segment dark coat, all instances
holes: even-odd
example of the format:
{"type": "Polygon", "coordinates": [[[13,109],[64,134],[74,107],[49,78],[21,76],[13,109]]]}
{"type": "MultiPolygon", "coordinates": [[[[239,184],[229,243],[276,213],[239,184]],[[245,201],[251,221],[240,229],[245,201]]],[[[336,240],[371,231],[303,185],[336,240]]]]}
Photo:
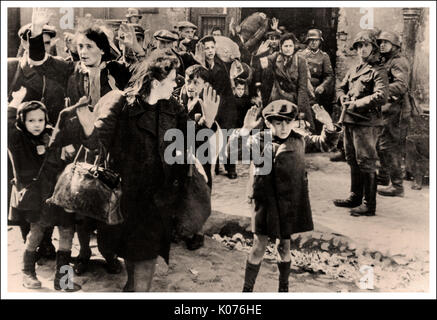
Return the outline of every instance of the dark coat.
{"type": "MultiPolygon", "coordinates": [[[[32,188],[41,192],[41,203],[36,205],[43,205],[43,194],[47,192],[48,182],[45,175],[41,174],[36,182],[32,182],[34,178],[37,178],[47,152],[46,151],[50,136],[51,129],[47,128],[39,137],[35,137],[18,125],[9,128],[8,137],[8,150],[11,163],[15,169],[16,176],[14,177],[16,189],[20,190],[33,183],[36,185],[32,188]],[[37,149],[45,150],[43,154],[38,154],[37,149]]],[[[25,220],[28,222],[36,222],[40,220],[42,216],[42,211],[24,211],[11,208],[10,213],[9,220],[21,222],[25,220]]]]}
{"type": "Polygon", "coordinates": [[[315,88],[320,85],[325,89],[324,94],[330,94],[333,92],[334,82],[334,76],[332,67],[330,59],[327,53],[321,50],[314,52],[308,48],[307,48],[301,52],[307,61],[308,65],[311,75],[311,83],[315,90],[315,88]]]}
{"type": "MultiPolygon", "coordinates": [[[[43,68],[31,68],[29,64],[26,56],[21,58],[8,58],[8,92],[18,91],[23,85],[27,90],[26,95],[22,102],[34,100],[41,101],[43,97],[43,77],[45,74],[45,80],[46,84],[44,92],[44,104],[47,106],[49,121],[53,126],[56,122],[60,111],[64,108],[65,86],[66,84],[64,80],[56,70],[47,70],[43,68]],[[16,73],[18,69],[18,75],[16,73]]],[[[51,65],[53,60],[61,59],[49,56],[47,61],[47,65],[51,65]]]]}
{"type": "Polygon", "coordinates": [[[337,89],[337,99],[339,100],[342,95],[347,94],[349,98],[355,100],[356,104],[356,112],[371,119],[369,120],[363,120],[346,113],[343,123],[350,124],[368,126],[380,126],[383,124],[381,112],[381,107],[386,103],[388,95],[388,80],[387,73],[383,66],[376,62],[372,63],[366,62],[354,67],[350,68],[345,77],[337,89]]]}
{"type": "MultiPolygon", "coordinates": [[[[305,165],[305,152],[311,149],[316,149],[325,152],[335,148],[339,135],[339,131],[331,132],[324,130],[320,136],[312,135],[303,136],[293,130],[285,141],[275,141],[271,144],[265,142],[265,130],[250,137],[245,147],[256,148],[264,152],[270,148],[272,157],[265,160],[272,162],[272,171],[268,174],[256,174],[260,165],[254,164],[254,174],[250,176],[249,185],[250,190],[249,196],[253,201],[255,228],[254,232],[274,238],[288,239],[291,234],[314,230],[308,190],[308,180],[305,165]]],[[[238,139],[238,132],[234,132],[230,139],[229,146],[234,139],[238,139]]]]}
{"type": "Polygon", "coordinates": [[[122,227],[122,240],[118,249],[119,255],[129,260],[138,261],[152,259],[160,255],[168,262],[170,246],[171,228],[171,221],[175,211],[176,200],[179,194],[179,187],[185,176],[187,167],[183,165],[169,165],[164,159],[165,150],[172,143],[164,140],[164,136],[168,129],[178,128],[185,133],[187,118],[186,111],[174,100],[161,100],[154,106],[147,105],[139,96],[132,104],[128,104],[123,93],[119,91],[112,91],[106,95],[99,101],[100,115],[95,124],[94,131],[85,144],[94,149],[101,142],[111,154],[111,167],[122,175],[122,191],[121,208],[125,221],[122,227]]]}
{"type": "Polygon", "coordinates": [[[313,102],[308,93],[308,68],[304,57],[296,53],[292,56],[291,60],[285,63],[285,56],[277,52],[269,56],[259,59],[259,65],[256,65],[256,82],[261,82],[261,91],[264,107],[270,102],[279,99],[284,99],[293,102],[299,107],[299,111],[305,113],[305,118],[314,129],[314,123],[312,111],[309,105],[313,102]]]}
{"type": "Polygon", "coordinates": [[[388,86],[388,92],[387,103],[382,107],[382,111],[384,119],[388,116],[395,114],[399,115],[401,110],[403,106],[404,99],[404,95],[408,92],[408,84],[409,74],[410,70],[408,60],[398,52],[396,52],[391,54],[384,57],[384,67],[387,71],[389,85],[388,86]]]}
{"type": "Polygon", "coordinates": [[[216,118],[218,123],[222,129],[231,129],[237,127],[238,117],[238,113],[235,107],[234,102],[234,98],[232,90],[229,72],[230,66],[215,56],[213,69],[209,69],[209,82],[216,91],[219,96],[220,94],[220,103],[216,118]]]}

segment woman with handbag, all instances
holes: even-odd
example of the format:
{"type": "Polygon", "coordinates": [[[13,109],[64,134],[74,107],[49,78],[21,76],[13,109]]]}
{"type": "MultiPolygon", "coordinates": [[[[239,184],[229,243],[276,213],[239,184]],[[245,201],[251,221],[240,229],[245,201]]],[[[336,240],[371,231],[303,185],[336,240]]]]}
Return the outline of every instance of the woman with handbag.
{"type": "MultiPolygon", "coordinates": [[[[50,18],[49,10],[42,8],[37,8],[33,10],[31,33],[29,40],[29,56],[35,68],[48,77],[57,79],[59,83],[66,83],[65,93],[69,103],[73,105],[79,103],[82,97],[88,97],[88,103],[93,107],[101,97],[112,90],[118,89],[123,90],[130,79],[131,73],[127,64],[115,61],[114,48],[111,38],[104,27],[93,25],[82,26],[75,34],[79,61],[67,61],[46,55],[43,49],[41,29],[50,18]]],[[[114,252],[112,245],[112,238],[115,228],[104,223],[99,223],[94,219],[77,214],[76,217],[78,222],[76,228],[80,245],[80,251],[74,266],[75,273],[79,275],[86,272],[91,257],[90,238],[93,231],[97,229],[99,250],[106,261],[106,270],[113,275],[122,272],[122,267],[114,252]]],[[[57,126],[60,130],[56,130],[56,141],[52,141],[53,149],[61,145],[58,151],[62,150],[62,162],[61,158],[61,152],[57,152],[57,160],[64,163],[58,168],[62,171],[64,165],[72,161],[81,145],[80,136],[76,135],[77,122],[75,110],[64,110],[60,116],[57,126]]],[[[127,40],[130,30],[131,48],[136,44],[134,30],[124,26],[125,36],[125,41],[119,43],[128,46],[127,40]]],[[[134,49],[138,57],[144,55],[144,51],[140,52],[137,45],[134,49]]],[[[88,161],[93,162],[96,155],[90,151],[88,161]]],[[[62,209],[60,215],[64,214],[62,209]]]]}
{"type": "MultiPolygon", "coordinates": [[[[10,221],[26,221],[30,223],[30,231],[26,240],[26,248],[23,255],[23,286],[32,289],[41,288],[41,282],[36,278],[35,265],[37,258],[36,250],[44,235],[44,229],[51,226],[51,220],[44,200],[47,193],[48,182],[47,177],[42,169],[46,161],[46,149],[50,138],[51,128],[46,126],[48,122],[47,111],[45,105],[38,101],[28,101],[20,104],[17,109],[17,118],[15,128],[10,128],[8,135],[8,152],[12,165],[14,176],[10,205],[10,221]]],[[[59,249],[63,247],[72,233],[60,227],[59,234],[60,234],[59,249]]],[[[73,285],[77,290],[80,286],[73,285]]]]}
{"type": "MultiPolygon", "coordinates": [[[[183,190],[188,171],[188,165],[172,163],[167,148],[176,145],[163,137],[170,132],[184,133],[187,129],[188,116],[183,107],[171,96],[176,84],[176,72],[179,62],[177,57],[169,50],[156,50],[143,62],[138,67],[132,78],[132,86],[126,92],[114,91],[102,97],[98,104],[99,116],[95,119],[95,114],[90,112],[88,108],[81,108],[76,111],[84,133],[88,140],[84,140],[84,144],[90,148],[96,148],[100,143],[110,152],[112,159],[112,169],[121,174],[121,208],[124,220],[121,237],[117,253],[125,259],[128,277],[124,291],[150,291],[157,257],[162,256],[168,264],[172,229],[172,221],[176,212],[180,213],[180,195],[183,190]]],[[[201,120],[209,128],[213,125],[215,114],[209,110],[217,110],[219,100],[215,97],[214,108],[207,108],[201,120]]],[[[185,146],[178,146],[171,154],[184,159],[185,146]]]]}

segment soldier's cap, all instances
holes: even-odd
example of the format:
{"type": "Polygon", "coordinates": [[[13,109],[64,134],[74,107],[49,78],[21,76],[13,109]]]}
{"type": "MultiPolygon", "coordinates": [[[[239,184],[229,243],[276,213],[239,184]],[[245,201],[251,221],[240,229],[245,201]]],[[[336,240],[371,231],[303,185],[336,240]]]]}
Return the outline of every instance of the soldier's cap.
{"type": "Polygon", "coordinates": [[[153,35],[153,37],[157,40],[161,41],[168,42],[178,41],[179,39],[178,35],[175,34],[175,33],[168,30],[167,30],[164,29],[156,31],[153,35]]]}
{"type": "Polygon", "coordinates": [[[356,50],[356,45],[359,43],[365,42],[370,43],[376,48],[379,48],[378,44],[377,44],[375,32],[371,30],[365,30],[360,32],[355,36],[355,37],[352,45],[350,49],[351,50],[356,50]]]}
{"type": "Polygon", "coordinates": [[[275,30],[271,31],[270,31],[266,33],[266,37],[269,37],[274,36],[279,38],[282,34],[282,33],[275,30]]]}
{"type": "Polygon", "coordinates": [[[262,112],[262,116],[267,120],[272,117],[276,118],[280,118],[292,120],[295,119],[296,116],[298,112],[298,107],[293,103],[287,100],[275,100],[270,103],[264,108],[262,112]]]}
{"type": "Polygon", "coordinates": [[[127,10],[127,14],[124,16],[127,18],[133,17],[137,17],[141,18],[143,16],[139,14],[139,10],[135,8],[128,8],[127,10]]]}
{"type": "MultiPolygon", "coordinates": [[[[30,23],[21,27],[18,32],[18,36],[23,39],[27,39],[29,33],[31,28],[31,23],[30,23]]],[[[56,33],[56,28],[53,26],[47,24],[43,26],[43,34],[47,34],[52,38],[56,36],[57,32],[56,33]]]]}
{"type": "Polygon", "coordinates": [[[309,31],[308,29],[307,35],[305,39],[305,43],[307,43],[309,40],[314,39],[324,41],[323,37],[322,36],[322,31],[318,29],[310,29],[309,31]]]}
{"type": "Polygon", "coordinates": [[[184,28],[192,28],[196,30],[198,29],[197,26],[192,23],[188,21],[182,21],[178,22],[177,26],[178,30],[180,30],[184,28]]]}
{"type": "Polygon", "coordinates": [[[398,47],[401,47],[401,43],[399,35],[397,33],[389,31],[382,31],[377,38],[378,45],[383,40],[389,41],[392,45],[394,45],[398,47]]]}

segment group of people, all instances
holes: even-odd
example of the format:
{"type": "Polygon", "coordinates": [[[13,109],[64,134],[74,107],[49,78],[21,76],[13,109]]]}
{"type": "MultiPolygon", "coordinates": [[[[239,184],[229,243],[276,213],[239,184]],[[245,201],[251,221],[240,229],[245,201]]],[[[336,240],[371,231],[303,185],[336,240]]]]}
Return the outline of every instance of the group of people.
{"type": "MultiPolygon", "coordinates": [[[[76,291],[81,289],[77,282],[67,287],[61,285],[62,267],[70,264],[73,235],[77,233],[81,249],[72,269],[78,276],[86,272],[91,257],[90,236],[97,230],[98,249],[106,261],[108,273],[120,273],[124,269],[118,257],[124,258],[128,278],[123,291],[150,291],[157,257],[162,256],[168,264],[174,224],[181,192],[189,169],[188,164],[167,164],[165,153],[172,142],[163,137],[171,128],[186,133],[188,121],[194,122],[196,132],[209,128],[205,141],[216,145],[207,162],[201,166],[210,193],[214,178],[223,163],[230,179],[238,178],[232,155],[241,156],[241,149],[260,150],[272,164],[271,171],[261,173],[261,164],[253,160],[249,196],[253,210],[254,243],[247,260],[243,291],[252,291],[269,238],[278,240],[279,292],[287,292],[290,267],[290,236],[294,233],[310,231],[313,227],[304,154],[308,151],[329,151],[335,149],[342,135],[346,159],[351,169],[351,196],[347,199],[334,201],[335,206],[350,207],[354,216],[375,215],[376,204],[377,162],[380,158],[382,169],[377,177],[390,176],[391,186],[379,192],[386,195],[402,195],[399,149],[401,124],[408,116],[402,106],[403,97],[408,88],[408,63],[400,54],[399,36],[384,31],[378,36],[370,31],[359,32],[352,45],[361,61],[351,68],[337,90],[337,101],[343,108],[340,124],[334,124],[330,115],[334,98],[334,76],[329,56],[320,49],[323,39],[321,30],[309,29],[306,40],[307,48],[299,50],[300,44],[294,34],[278,26],[278,19],[272,19],[272,31],[264,33],[254,51],[242,37],[240,28],[230,25],[231,35],[242,55],[230,59],[217,53],[223,31],[218,28],[199,40],[195,35],[197,27],[189,21],[178,22],[174,30],[157,30],[151,40],[139,23],[141,16],[137,9],[130,8],[123,24],[115,32],[102,25],[90,23],[65,36],[67,59],[54,55],[50,43],[54,30],[47,24],[50,16],[46,9],[34,9],[31,23],[20,29],[19,34],[24,52],[21,57],[8,59],[9,120],[8,145],[12,185],[9,220],[20,224],[26,248],[23,254],[23,286],[34,289],[42,287],[35,273],[35,263],[42,256],[53,256],[55,250],[51,242],[52,226],[58,226],[60,239],[56,254],[55,290],[76,291]],[[83,147],[87,150],[85,161],[93,163],[102,145],[110,154],[110,168],[121,175],[121,211],[125,222],[118,225],[111,225],[48,203],[60,174],[83,147]],[[33,208],[25,210],[15,204],[20,190],[38,183],[39,196],[33,208]],[[222,136],[221,129],[235,129],[230,136],[222,136]]],[[[185,239],[189,250],[202,246],[203,235],[199,233],[185,239]]],[[[176,151],[187,156],[186,147],[176,151]]]]}

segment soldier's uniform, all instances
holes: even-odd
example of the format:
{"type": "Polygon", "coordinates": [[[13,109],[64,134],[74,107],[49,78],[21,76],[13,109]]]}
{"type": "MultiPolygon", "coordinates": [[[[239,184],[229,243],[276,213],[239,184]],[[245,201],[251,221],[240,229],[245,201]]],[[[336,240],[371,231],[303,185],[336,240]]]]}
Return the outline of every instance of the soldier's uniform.
{"type": "MultiPolygon", "coordinates": [[[[381,108],[386,102],[388,93],[388,82],[387,73],[373,52],[365,62],[360,63],[357,67],[352,67],[347,73],[337,90],[337,96],[339,100],[345,95],[350,101],[355,101],[355,107],[352,111],[360,116],[355,116],[346,112],[343,122],[344,132],[344,144],[346,160],[351,168],[351,193],[349,198],[345,200],[334,200],[336,206],[355,208],[351,212],[353,216],[364,215],[375,215],[376,203],[376,163],[378,159],[376,147],[383,123],[381,112],[381,108]],[[363,120],[363,116],[369,120],[363,120]]],[[[362,31],[357,35],[353,44],[353,49],[360,42],[371,43],[377,49],[376,37],[369,31],[362,31]]]]}
{"type": "MultiPolygon", "coordinates": [[[[328,54],[320,49],[313,51],[308,47],[301,52],[307,61],[311,76],[310,82],[315,90],[318,86],[322,86],[324,90],[321,95],[315,93],[315,98],[317,103],[324,106],[327,111],[331,114],[332,112],[332,99],[334,83],[334,75],[330,59],[328,54]]],[[[321,31],[317,29],[312,29],[308,31],[305,43],[312,39],[316,39],[323,41],[321,31]]]]}
{"type": "Polygon", "coordinates": [[[387,103],[382,108],[384,125],[382,133],[378,143],[378,149],[381,165],[381,169],[378,174],[381,178],[386,178],[392,183],[389,187],[378,190],[378,193],[385,196],[403,196],[403,181],[401,165],[401,152],[402,148],[401,137],[401,131],[407,124],[406,120],[409,118],[409,114],[403,110],[404,97],[408,90],[409,64],[407,59],[399,53],[400,45],[399,37],[395,34],[391,32],[382,32],[378,37],[378,42],[384,40],[389,41],[393,46],[392,50],[388,53],[382,54],[383,58],[384,66],[387,70],[389,82],[387,103]]]}

